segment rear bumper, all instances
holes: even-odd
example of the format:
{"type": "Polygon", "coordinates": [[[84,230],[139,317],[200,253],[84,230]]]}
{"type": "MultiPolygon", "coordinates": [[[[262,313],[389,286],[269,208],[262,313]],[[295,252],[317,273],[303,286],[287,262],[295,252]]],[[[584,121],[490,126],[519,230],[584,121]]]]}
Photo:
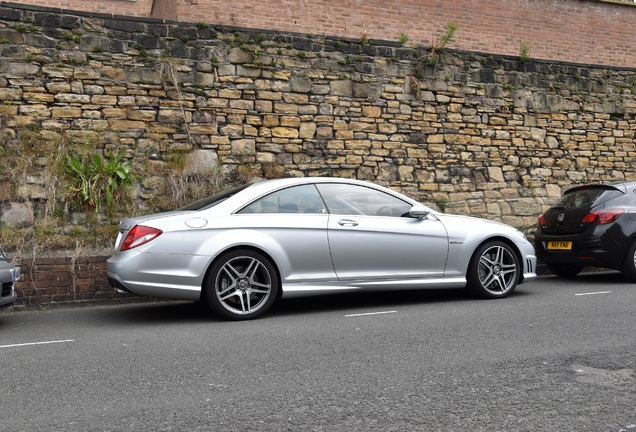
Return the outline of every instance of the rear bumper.
{"type": "Polygon", "coordinates": [[[138,295],[128,289],[116,276],[112,275],[108,275],[107,278],[110,285],[118,294],[125,295],[138,295]]]}
{"type": "Polygon", "coordinates": [[[548,264],[593,266],[600,267],[617,268],[621,266],[627,245],[597,241],[592,242],[570,237],[563,237],[555,238],[546,237],[535,239],[535,249],[539,260],[548,264]],[[572,250],[568,251],[551,251],[547,249],[547,242],[553,240],[572,241],[572,250]]]}
{"type": "MultiPolygon", "coordinates": [[[[164,255],[141,253],[134,251],[128,251],[110,257],[107,261],[107,278],[111,286],[118,294],[171,298],[177,300],[185,300],[198,301],[201,295],[202,279],[193,263],[196,259],[178,255],[164,255]]],[[[204,268],[204,261],[199,267],[204,268]]],[[[203,261],[205,257],[198,258],[203,261]]]]}

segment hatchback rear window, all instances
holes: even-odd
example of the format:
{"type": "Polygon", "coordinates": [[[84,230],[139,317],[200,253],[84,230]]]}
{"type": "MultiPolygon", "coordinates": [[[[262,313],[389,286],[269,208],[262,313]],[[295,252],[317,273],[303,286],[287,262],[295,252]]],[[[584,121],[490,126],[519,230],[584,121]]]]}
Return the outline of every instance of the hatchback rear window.
{"type": "Polygon", "coordinates": [[[568,209],[588,209],[594,207],[619,196],[623,193],[615,189],[597,188],[590,188],[568,192],[552,207],[558,207],[568,209]]]}

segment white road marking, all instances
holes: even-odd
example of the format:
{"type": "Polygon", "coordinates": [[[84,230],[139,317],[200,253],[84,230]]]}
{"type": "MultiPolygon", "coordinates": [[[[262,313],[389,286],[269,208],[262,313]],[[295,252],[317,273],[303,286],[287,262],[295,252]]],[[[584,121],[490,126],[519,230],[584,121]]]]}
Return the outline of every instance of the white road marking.
{"type": "Polygon", "coordinates": [[[364,316],[377,315],[394,313],[398,312],[396,311],[384,311],[382,312],[365,313],[355,314],[345,315],[345,317],[357,317],[364,316]]]}
{"type": "Polygon", "coordinates": [[[49,344],[59,343],[74,342],[72,338],[67,340],[48,341],[38,342],[28,343],[16,344],[4,345],[0,345],[0,348],[21,347],[26,346],[40,345],[49,344]]]}
{"type": "Polygon", "coordinates": [[[612,292],[610,291],[601,291],[599,292],[581,293],[575,294],[575,296],[583,296],[590,295],[607,294],[612,292]]]}

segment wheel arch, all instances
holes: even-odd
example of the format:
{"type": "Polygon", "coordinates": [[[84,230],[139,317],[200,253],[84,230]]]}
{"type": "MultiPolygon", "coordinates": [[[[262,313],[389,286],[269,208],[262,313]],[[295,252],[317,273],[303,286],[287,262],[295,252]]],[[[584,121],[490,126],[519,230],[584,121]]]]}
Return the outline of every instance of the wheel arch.
{"type": "Polygon", "coordinates": [[[521,270],[517,276],[517,283],[521,283],[523,281],[523,277],[525,266],[524,260],[521,251],[515,243],[515,242],[506,237],[502,236],[495,236],[484,239],[477,244],[472,253],[469,261],[467,265],[467,269],[473,261],[478,250],[485,244],[495,241],[499,241],[509,246],[513,251],[521,267],[521,270]]]}
{"type": "Polygon", "coordinates": [[[635,244],[636,244],[636,232],[633,232],[626,240],[625,245],[626,245],[623,251],[623,254],[621,258],[621,266],[625,261],[627,258],[628,260],[629,251],[630,247],[635,244]]]}
{"type": "Polygon", "coordinates": [[[282,296],[282,281],[279,266],[275,259],[267,252],[263,249],[252,245],[234,245],[220,252],[213,260],[211,260],[206,269],[204,278],[203,278],[201,290],[201,298],[203,298],[205,289],[207,291],[209,277],[212,269],[216,263],[229,253],[239,250],[247,250],[259,253],[267,258],[275,269],[278,282],[278,291],[276,299],[278,301],[282,296]]]}

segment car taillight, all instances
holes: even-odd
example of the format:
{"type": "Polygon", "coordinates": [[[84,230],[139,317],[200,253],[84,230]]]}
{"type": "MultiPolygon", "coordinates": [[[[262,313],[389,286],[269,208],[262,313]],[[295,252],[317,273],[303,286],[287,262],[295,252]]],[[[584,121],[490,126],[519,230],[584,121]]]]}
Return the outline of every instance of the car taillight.
{"type": "Polygon", "coordinates": [[[163,233],[161,230],[141,225],[135,225],[129,232],[123,242],[120,250],[123,251],[135,248],[151,241],[163,233]]]}
{"type": "Polygon", "coordinates": [[[602,225],[611,223],[615,221],[624,213],[624,209],[612,209],[608,210],[602,210],[594,212],[589,213],[583,218],[582,223],[592,223],[602,225]]]}
{"type": "Polygon", "coordinates": [[[538,227],[545,226],[546,222],[544,215],[540,215],[538,219],[538,227]]]}

